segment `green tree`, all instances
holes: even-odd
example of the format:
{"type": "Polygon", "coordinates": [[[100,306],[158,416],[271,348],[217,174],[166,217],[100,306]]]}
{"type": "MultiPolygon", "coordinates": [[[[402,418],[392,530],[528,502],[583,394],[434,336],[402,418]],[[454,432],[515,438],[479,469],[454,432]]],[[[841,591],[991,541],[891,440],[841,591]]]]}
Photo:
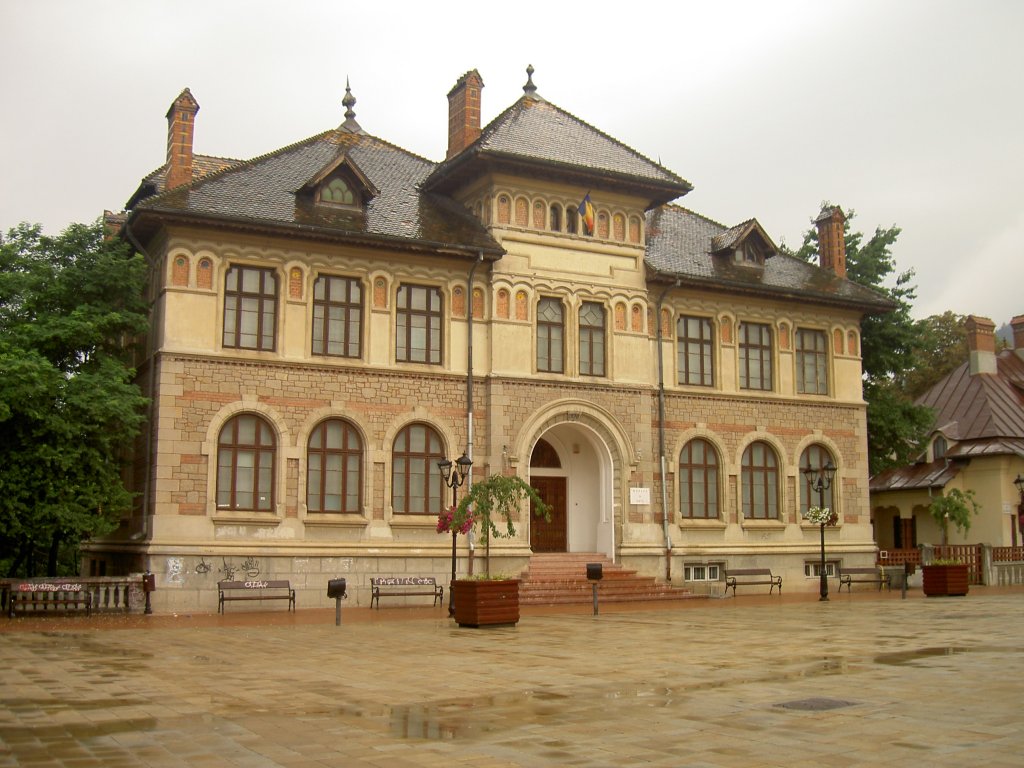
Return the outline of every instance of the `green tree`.
{"type": "Polygon", "coordinates": [[[132,382],[131,341],[147,330],[147,309],[143,296],[147,268],[143,260],[118,241],[106,239],[100,222],[91,225],[73,224],[56,237],[44,236],[38,226],[23,224],[0,236],[0,566],[9,575],[35,575],[44,560],[48,576],[74,570],[78,544],[85,538],[110,532],[131,505],[131,497],[120,477],[128,447],[141,428],[146,400],[132,382]]]}
{"type": "Polygon", "coordinates": [[[919,397],[948,374],[968,360],[968,349],[965,316],[948,311],[941,314],[930,316],[916,323],[920,342],[918,346],[916,363],[905,373],[903,389],[907,396],[914,399],[919,397]]]}
{"type": "MultiPolygon", "coordinates": [[[[864,397],[867,403],[867,420],[869,451],[869,470],[872,475],[891,467],[907,464],[919,453],[922,442],[932,424],[933,416],[930,410],[916,405],[903,389],[907,375],[919,357],[922,343],[921,332],[910,315],[916,289],[912,282],[913,270],[897,273],[892,249],[900,233],[899,227],[878,228],[866,242],[862,233],[851,231],[850,224],[856,213],[848,209],[845,235],[847,278],[888,296],[897,306],[892,312],[866,316],[861,323],[861,343],[864,397]]],[[[805,233],[802,245],[793,255],[806,261],[816,258],[818,251],[817,228],[813,226],[805,233]]]]}
{"type": "Polygon", "coordinates": [[[980,513],[980,506],[975,499],[973,490],[963,491],[953,488],[946,495],[935,498],[928,508],[929,513],[942,529],[943,545],[949,545],[948,529],[951,522],[961,534],[966,534],[971,527],[972,517],[980,513]]]}

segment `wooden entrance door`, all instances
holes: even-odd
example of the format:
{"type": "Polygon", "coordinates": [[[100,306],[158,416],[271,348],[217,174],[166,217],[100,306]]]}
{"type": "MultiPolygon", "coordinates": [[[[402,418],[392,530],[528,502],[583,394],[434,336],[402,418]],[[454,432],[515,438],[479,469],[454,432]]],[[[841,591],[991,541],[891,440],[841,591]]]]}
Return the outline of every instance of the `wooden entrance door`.
{"type": "Polygon", "coordinates": [[[532,477],[531,484],[545,503],[551,507],[551,518],[550,522],[533,514],[533,506],[531,502],[530,542],[533,552],[567,552],[567,544],[566,477],[532,477]]]}

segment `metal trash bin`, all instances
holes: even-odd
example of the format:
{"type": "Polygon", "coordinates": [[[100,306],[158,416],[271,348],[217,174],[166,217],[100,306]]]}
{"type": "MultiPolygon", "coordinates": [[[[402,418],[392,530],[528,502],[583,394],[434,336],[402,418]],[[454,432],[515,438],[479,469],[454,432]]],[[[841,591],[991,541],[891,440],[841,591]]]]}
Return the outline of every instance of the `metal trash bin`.
{"type": "Polygon", "coordinates": [[[328,579],[327,591],[328,597],[335,599],[336,605],[336,626],[340,626],[341,622],[341,599],[347,599],[346,589],[347,583],[345,578],[328,579]]]}

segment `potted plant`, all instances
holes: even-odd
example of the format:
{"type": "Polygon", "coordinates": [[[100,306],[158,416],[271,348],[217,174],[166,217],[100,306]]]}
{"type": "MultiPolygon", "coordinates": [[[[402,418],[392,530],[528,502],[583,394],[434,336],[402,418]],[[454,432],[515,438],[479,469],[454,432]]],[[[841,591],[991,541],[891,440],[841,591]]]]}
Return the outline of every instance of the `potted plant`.
{"type": "Polygon", "coordinates": [[[492,475],[472,485],[447,522],[446,528],[466,531],[479,524],[485,543],[485,569],[482,577],[455,580],[452,584],[455,620],[461,626],[477,627],[516,624],[519,619],[519,579],[502,577],[492,578],[490,568],[490,538],[508,538],[517,535],[512,516],[527,499],[533,502],[535,514],[550,519],[550,508],[541,500],[536,490],[518,476],[492,475]]]}
{"type": "MultiPolygon", "coordinates": [[[[962,596],[968,594],[969,582],[968,565],[960,560],[939,558],[922,565],[923,579],[923,589],[926,596],[962,596]]],[[[946,495],[936,498],[929,507],[929,512],[942,529],[943,545],[948,545],[949,536],[947,532],[952,523],[961,534],[966,534],[970,527],[972,516],[978,514],[979,506],[975,500],[973,491],[969,490],[965,492],[958,489],[952,489],[946,495]]]]}

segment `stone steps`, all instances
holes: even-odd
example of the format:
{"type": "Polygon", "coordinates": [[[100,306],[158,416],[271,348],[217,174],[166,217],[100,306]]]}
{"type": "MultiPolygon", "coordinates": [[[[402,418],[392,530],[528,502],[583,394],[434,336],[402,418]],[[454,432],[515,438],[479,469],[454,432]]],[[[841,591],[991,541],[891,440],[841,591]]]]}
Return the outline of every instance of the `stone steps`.
{"type": "Polygon", "coordinates": [[[606,556],[594,553],[546,553],[533,555],[528,566],[520,575],[520,605],[546,605],[589,604],[593,598],[593,583],[586,578],[586,564],[601,563],[603,578],[598,582],[598,600],[608,602],[625,602],[679,600],[700,597],[687,590],[659,582],[653,577],[638,575],[636,571],[614,563],[606,556]]]}

